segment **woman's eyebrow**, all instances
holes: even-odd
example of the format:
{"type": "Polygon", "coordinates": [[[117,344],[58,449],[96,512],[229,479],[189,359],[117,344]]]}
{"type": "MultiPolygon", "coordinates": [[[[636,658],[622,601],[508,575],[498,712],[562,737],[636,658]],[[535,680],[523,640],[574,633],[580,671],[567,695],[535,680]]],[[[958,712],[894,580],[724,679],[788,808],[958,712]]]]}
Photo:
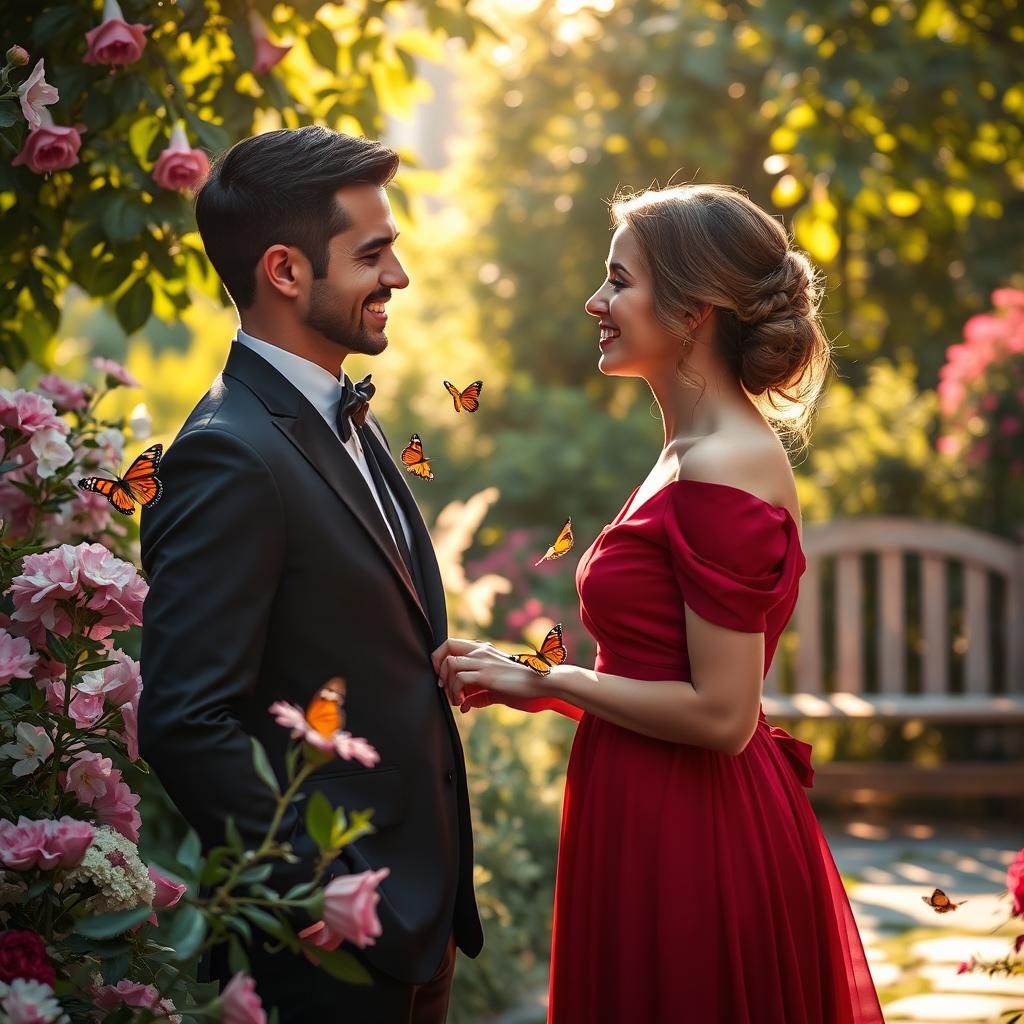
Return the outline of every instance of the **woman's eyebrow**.
{"type": "Polygon", "coordinates": [[[618,262],[615,261],[608,264],[607,263],[608,269],[624,275],[631,277],[632,275],[625,266],[618,262]]]}

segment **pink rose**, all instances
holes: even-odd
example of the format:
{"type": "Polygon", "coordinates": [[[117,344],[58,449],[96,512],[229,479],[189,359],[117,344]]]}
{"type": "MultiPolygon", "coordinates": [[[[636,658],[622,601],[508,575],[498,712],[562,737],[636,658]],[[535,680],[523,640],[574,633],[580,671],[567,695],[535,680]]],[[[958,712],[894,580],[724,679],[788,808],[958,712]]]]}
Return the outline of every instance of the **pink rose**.
{"type": "Polygon", "coordinates": [[[1024,917],[1024,849],[1021,849],[1008,869],[1007,878],[1007,887],[1013,900],[1013,915],[1024,917]]]}
{"type": "Polygon", "coordinates": [[[256,991],[253,979],[239,972],[235,974],[221,995],[222,1024],[265,1024],[266,1016],[261,1000],[256,991]]]}
{"type": "Polygon", "coordinates": [[[92,389],[85,385],[67,380],[55,374],[47,374],[39,379],[36,386],[37,390],[52,401],[57,408],[72,411],[79,411],[86,408],[92,393],[92,389]]]}
{"type": "Polygon", "coordinates": [[[204,181],[210,169],[209,161],[204,151],[190,147],[183,124],[179,121],[173,130],[169,144],[158,156],[153,174],[154,179],[162,188],[179,191],[195,187],[204,181]]]}
{"type": "Polygon", "coordinates": [[[140,796],[132,792],[126,783],[122,781],[120,770],[115,768],[109,774],[106,791],[95,799],[93,807],[100,823],[112,827],[134,843],[138,843],[141,817],[135,806],[140,802],[140,796]]]}
{"type": "Polygon", "coordinates": [[[148,588],[131,563],[117,558],[102,544],[84,544],[73,545],[65,544],[48,551],[27,556],[22,563],[22,574],[12,581],[11,591],[15,608],[12,621],[27,624],[23,631],[33,636],[41,633],[41,627],[68,637],[72,629],[71,612],[81,607],[99,613],[99,621],[88,630],[92,638],[105,639],[111,632],[141,624],[142,607],[148,588]]]}
{"type": "Polygon", "coordinates": [[[142,683],[139,663],[119,649],[111,649],[106,657],[116,663],[103,669],[104,681],[103,687],[107,701],[118,706],[128,703],[137,703],[142,690],[142,683]]]}
{"type": "Polygon", "coordinates": [[[96,356],[92,361],[93,367],[103,373],[108,387],[121,385],[133,388],[141,388],[142,384],[123,366],[114,360],[96,356]]]}
{"type": "Polygon", "coordinates": [[[0,426],[16,427],[23,434],[31,436],[40,431],[68,432],[68,425],[59,417],[52,401],[40,394],[22,389],[11,391],[0,388],[0,426]]]}
{"type": "Polygon", "coordinates": [[[1009,288],[1001,288],[995,290],[992,294],[991,298],[993,306],[1000,308],[1010,308],[1017,307],[1024,308],[1024,290],[1009,288]]]}
{"type": "Polygon", "coordinates": [[[254,47],[254,58],[252,68],[254,74],[261,75],[266,73],[279,63],[292,47],[276,45],[270,40],[266,24],[260,15],[254,10],[250,10],[249,21],[254,47]]]}
{"type": "Polygon", "coordinates": [[[9,684],[13,678],[31,678],[32,671],[39,659],[37,654],[32,653],[30,641],[26,638],[13,636],[4,629],[0,629],[0,685],[9,684]]]}
{"type": "Polygon", "coordinates": [[[45,106],[55,103],[60,97],[57,89],[45,81],[44,59],[39,59],[29,76],[18,88],[18,94],[22,111],[31,129],[39,128],[42,123],[41,114],[45,106]]]}
{"type": "Polygon", "coordinates": [[[390,874],[388,868],[352,875],[342,875],[335,878],[324,888],[324,923],[327,941],[317,941],[324,948],[335,948],[343,941],[348,941],[361,948],[372,945],[382,932],[376,909],[380,896],[376,889],[381,881],[390,874]]]}
{"type": "Polygon", "coordinates": [[[121,737],[125,744],[128,758],[134,764],[139,758],[140,754],[138,742],[138,706],[136,702],[123,704],[120,708],[123,726],[121,737]]]}
{"type": "Polygon", "coordinates": [[[83,62],[110,65],[126,65],[138,61],[146,45],[145,34],[151,26],[144,24],[130,24],[125,21],[117,0],[106,0],[102,24],[86,33],[88,49],[83,62]]]}
{"type": "Polygon", "coordinates": [[[163,1014],[174,1024],[180,1024],[181,1017],[175,1013],[174,1004],[169,1000],[161,997],[159,992],[155,987],[123,979],[115,985],[102,986],[93,993],[93,1002],[98,1009],[111,1010],[123,1005],[153,1009],[163,1014]]]}
{"type": "Polygon", "coordinates": [[[62,773],[60,781],[65,792],[72,793],[83,806],[91,806],[108,791],[113,766],[111,760],[94,751],[83,751],[78,754],[66,772],[62,773]]]}
{"type": "Polygon", "coordinates": [[[32,820],[21,816],[16,824],[9,821],[0,821],[0,863],[14,870],[24,870],[31,867],[38,867],[48,870],[58,867],[64,868],[77,866],[81,861],[94,836],[94,829],[90,824],[65,816],[57,820],[50,819],[32,820]]]}
{"type": "Polygon", "coordinates": [[[47,111],[43,110],[40,115],[41,125],[30,130],[25,139],[21,150],[12,161],[12,165],[24,165],[37,174],[48,174],[54,171],[70,168],[79,162],[78,155],[81,144],[81,133],[85,130],[77,126],[59,126],[55,124],[47,111]]]}

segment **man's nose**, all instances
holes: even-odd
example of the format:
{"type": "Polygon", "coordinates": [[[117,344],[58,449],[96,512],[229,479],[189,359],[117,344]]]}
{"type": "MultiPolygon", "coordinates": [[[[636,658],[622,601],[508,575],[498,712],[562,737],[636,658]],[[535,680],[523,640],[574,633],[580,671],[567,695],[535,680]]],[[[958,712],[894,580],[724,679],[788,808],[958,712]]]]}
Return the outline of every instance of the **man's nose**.
{"type": "Polygon", "coordinates": [[[409,278],[397,257],[393,257],[390,263],[381,274],[381,283],[391,288],[404,289],[411,283],[409,278]]]}

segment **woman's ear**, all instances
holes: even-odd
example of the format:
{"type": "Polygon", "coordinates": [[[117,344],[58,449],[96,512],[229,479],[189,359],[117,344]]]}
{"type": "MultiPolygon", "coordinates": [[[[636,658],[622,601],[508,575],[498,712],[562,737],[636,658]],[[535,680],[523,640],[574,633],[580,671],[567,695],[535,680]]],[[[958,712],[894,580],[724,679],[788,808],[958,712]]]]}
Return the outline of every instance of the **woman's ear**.
{"type": "Polygon", "coordinates": [[[714,306],[710,303],[706,303],[701,306],[697,315],[689,320],[688,324],[690,331],[695,333],[708,319],[714,310],[714,306]]]}

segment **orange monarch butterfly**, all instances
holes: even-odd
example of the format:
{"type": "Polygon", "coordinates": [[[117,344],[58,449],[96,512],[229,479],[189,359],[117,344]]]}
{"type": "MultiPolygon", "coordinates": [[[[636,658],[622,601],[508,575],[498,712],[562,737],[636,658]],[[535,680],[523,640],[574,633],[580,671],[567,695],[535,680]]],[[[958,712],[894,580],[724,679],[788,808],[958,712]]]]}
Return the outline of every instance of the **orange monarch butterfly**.
{"type": "Polygon", "coordinates": [[[340,677],[334,677],[326,682],[317,692],[307,706],[306,717],[310,725],[323,737],[330,738],[344,728],[346,718],[344,708],[346,693],[346,682],[340,677]]]}
{"type": "Polygon", "coordinates": [[[560,665],[566,661],[567,651],[562,641],[562,626],[559,622],[548,633],[540,648],[534,653],[514,655],[509,655],[510,660],[523,664],[542,675],[548,674],[551,666],[560,665]]]}
{"type": "Polygon", "coordinates": [[[77,485],[81,490],[97,492],[105,497],[116,510],[127,516],[134,515],[136,502],[144,508],[149,508],[159,500],[163,492],[163,486],[157,475],[163,452],[162,444],[155,444],[140,454],[133,462],[124,475],[114,480],[98,477],[82,478],[77,485]]]}
{"type": "Polygon", "coordinates": [[[418,434],[413,434],[409,443],[402,452],[402,460],[408,471],[421,479],[434,480],[434,475],[430,468],[430,464],[423,451],[421,439],[418,434]]]}
{"type": "Polygon", "coordinates": [[[933,908],[936,912],[941,914],[953,911],[968,901],[966,900],[954,904],[945,893],[940,889],[936,888],[930,897],[921,897],[924,902],[933,908]]]}
{"type": "Polygon", "coordinates": [[[453,399],[455,413],[459,413],[463,408],[468,412],[476,412],[479,407],[479,398],[483,385],[483,381],[477,380],[460,392],[451,382],[446,380],[442,383],[453,399]]]}
{"type": "Polygon", "coordinates": [[[538,566],[547,560],[554,560],[567,554],[574,547],[574,536],[572,530],[571,518],[569,516],[553,544],[547,550],[544,556],[536,562],[534,566],[538,566]]]}

